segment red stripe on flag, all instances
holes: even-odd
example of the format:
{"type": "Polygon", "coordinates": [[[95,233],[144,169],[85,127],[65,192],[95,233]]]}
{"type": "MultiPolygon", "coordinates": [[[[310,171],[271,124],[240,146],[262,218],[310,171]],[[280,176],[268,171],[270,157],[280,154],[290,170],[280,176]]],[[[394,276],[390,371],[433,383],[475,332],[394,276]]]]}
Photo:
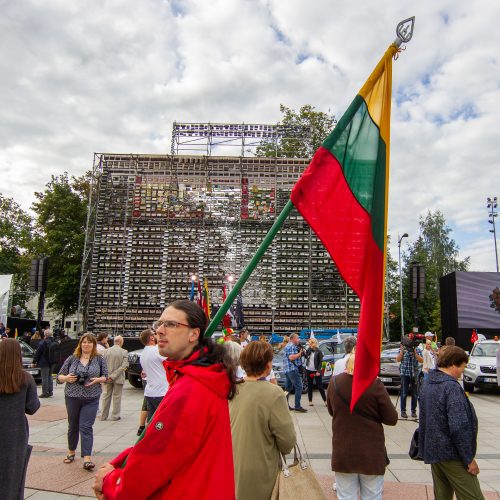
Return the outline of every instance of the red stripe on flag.
{"type": "Polygon", "coordinates": [[[363,392],[373,381],[378,374],[382,327],[383,252],[376,244],[372,236],[371,219],[369,214],[359,203],[352,192],[343,174],[342,167],[336,158],[326,148],[320,147],[314,156],[310,164],[292,191],[291,196],[292,201],[323,243],[336,265],[343,278],[359,297],[361,305],[356,352],[356,366],[351,403],[352,407],[363,392]]]}

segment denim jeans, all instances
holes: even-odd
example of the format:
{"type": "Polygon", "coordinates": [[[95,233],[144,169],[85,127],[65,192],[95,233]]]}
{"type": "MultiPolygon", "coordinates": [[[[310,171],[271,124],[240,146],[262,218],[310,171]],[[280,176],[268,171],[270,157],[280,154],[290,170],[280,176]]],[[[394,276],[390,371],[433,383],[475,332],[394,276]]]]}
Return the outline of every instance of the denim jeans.
{"type": "Polygon", "coordinates": [[[294,388],[295,390],[295,408],[300,408],[301,406],[302,384],[302,380],[301,375],[298,369],[294,370],[285,373],[286,377],[285,390],[289,392],[294,388]]]}
{"type": "Polygon", "coordinates": [[[76,398],[66,396],[65,399],[68,416],[68,450],[75,451],[78,445],[79,435],[81,436],[81,456],[91,456],[93,444],[93,427],[96,417],[99,404],[99,397],[90,399],[76,398]]]}
{"type": "Polygon", "coordinates": [[[363,500],[382,500],[384,485],[384,475],[367,475],[352,473],[343,473],[335,472],[336,492],[338,500],[358,500],[358,496],[363,500]]]}
{"type": "Polygon", "coordinates": [[[42,382],[42,394],[45,395],[52,395],[53,393],[53,386],[52,371],[50,366],[48,367],[40,367],[42,382]]]}
{"type": "Polygon", "coordinates": [[[401,375],[401,412],[406,412],[406,400],[411,388],[411,412],[416,411],[417,407],[417,389],[415,386],[413,377],[404,375],[401,375]]]}

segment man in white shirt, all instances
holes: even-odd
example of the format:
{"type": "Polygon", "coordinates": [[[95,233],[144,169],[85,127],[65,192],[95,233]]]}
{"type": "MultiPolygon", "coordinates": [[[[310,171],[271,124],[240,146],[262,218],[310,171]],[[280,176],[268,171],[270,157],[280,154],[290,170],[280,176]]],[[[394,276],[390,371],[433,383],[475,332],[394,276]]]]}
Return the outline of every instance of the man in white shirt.
{"type": "Polygon", "coordinates": [[[151,419],[154,413],[161,402],[168,389],[168,384],[164,367],[162,362],[167,358],[160,355],[156,342],[156,338],[154,332],[148,329],[141,332],[140,337],[141,342],[145,346],[140,358],[141,367],[147,378],[147,383],[144,391],[144,395],[147,403],[148,421],[151,419]]]}
{"type": "Polygon", "coordinates": [[[240,331],[239,335],[240,339],[240,344],[242,348],[246,347],[248,345],[249,341],[249,334],[247,329],[245,328],[244,328],[240,331]]]}
{"type": "Polygon", "coordinates": [[[356,337],[352,336],[345,339],[343,343],[344,344],[345,356],[335,362],[332,376],[338,375],[344,372],[346,368],[346,364],[349,357],[353,351],[355,347],[356,343],[356,337]]]}

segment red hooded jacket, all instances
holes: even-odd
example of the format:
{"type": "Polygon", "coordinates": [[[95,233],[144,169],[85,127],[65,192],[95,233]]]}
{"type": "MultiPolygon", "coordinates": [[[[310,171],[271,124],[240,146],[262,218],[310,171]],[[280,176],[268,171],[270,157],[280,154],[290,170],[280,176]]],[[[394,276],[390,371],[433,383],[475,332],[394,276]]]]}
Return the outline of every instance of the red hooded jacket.
{"type": "Polygon", "coordinates": [[[227,395],[230,387],[229,380],[222,364],[205,366],[195,363],[199,356],[198,351],[186,361],[164,361],[170,387],[147,429],[144,438],[134,446],[124,451],[110,462],[117,468],[104,478],[103,491],[106,500],[174,499],[219,500],[235,500],[235,494],[232,443],[227,395]],[[125,468],[120,467],[127,458],[125,468]]]}

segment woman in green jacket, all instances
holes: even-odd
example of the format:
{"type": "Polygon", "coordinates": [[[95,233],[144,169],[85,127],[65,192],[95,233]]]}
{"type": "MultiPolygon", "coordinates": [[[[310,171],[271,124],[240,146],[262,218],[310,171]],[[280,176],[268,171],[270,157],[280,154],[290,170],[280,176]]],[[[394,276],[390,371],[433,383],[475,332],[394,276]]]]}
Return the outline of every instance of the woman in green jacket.
{"type": "Polygon", "coordinates": [[[265,380],[272,368],[273,350],[270,344],[263,342],[250,342],[240,356],[240,364],[247,374],[242,383],[237,386],[237,395],[229,402],[232,434],[236,493],[236,500],[269,500],[280,468],[280,453],[287,454],[292,450],[296,442],[296,434],[284,393],[281,388],[265,380]]]}

